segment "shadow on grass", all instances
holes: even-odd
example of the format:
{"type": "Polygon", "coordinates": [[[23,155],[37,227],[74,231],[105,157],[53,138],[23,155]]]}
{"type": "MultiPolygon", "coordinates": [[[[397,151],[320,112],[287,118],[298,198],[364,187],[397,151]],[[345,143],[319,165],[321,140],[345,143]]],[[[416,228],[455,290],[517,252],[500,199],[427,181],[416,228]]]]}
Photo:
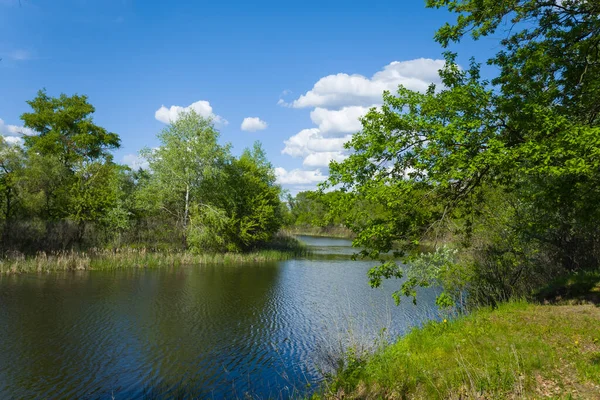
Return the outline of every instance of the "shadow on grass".
{"type": "Polygon", "coordinates": [[[600,269],[593,271],[580,271],[576,273],[556,279],[534,295],[537,300],[546,304],[587,304],[591,303],[600,307],[600,269]]]}

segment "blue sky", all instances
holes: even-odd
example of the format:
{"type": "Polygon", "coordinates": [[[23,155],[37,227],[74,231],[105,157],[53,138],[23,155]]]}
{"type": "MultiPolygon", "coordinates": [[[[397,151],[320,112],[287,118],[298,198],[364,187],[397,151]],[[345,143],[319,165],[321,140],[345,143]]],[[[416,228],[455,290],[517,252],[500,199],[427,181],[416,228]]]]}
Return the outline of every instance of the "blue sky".
{"type": "MultiPolygon", "coordinates": [[[[29,109],[25,101],[34,97],[39,89],[46,88],[49,95],[85,93],[96,108],[95,122],[122,136],[122,147],[114,154],[117,161],[131,163],[140,148],[157,146],[156,135],[178,108],[192,105],[203,114],[217,116],[223,142],[231,142],[237,154],[258,139],[262,142],[283,186],[293,192],[312,187],[327,174],[327,160],[344,158],[341,146],[356,128],[356,120],[369,106],[378,105],[381,90],[404,84],[417,90],[434,80],[442,50],[433,39],[434,31],[452,16],[445,11],[426,9],[422,0],[364,2],[330,1],[277,2],[273,1],[232,1],[34,0],[0,0],[0,131],[6,136],[13,136],[21,122],[19,116],[29,109]],[[248,117],[259,118],[247,121],[244,127],[255,131],[242,130],[242,121],[248,117]]],[[[461,64],[473,55],[482,61],[498,48],[495,40],[474,43],[467,41],[459,47],[461,64]]]]}

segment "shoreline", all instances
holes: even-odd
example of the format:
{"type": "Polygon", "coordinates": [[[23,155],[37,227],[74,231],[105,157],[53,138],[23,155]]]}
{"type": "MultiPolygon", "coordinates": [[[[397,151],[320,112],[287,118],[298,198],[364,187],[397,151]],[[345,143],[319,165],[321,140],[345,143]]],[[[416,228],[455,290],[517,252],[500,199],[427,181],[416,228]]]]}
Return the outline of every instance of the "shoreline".
{"type": "Polygon", "coordinates": [[[259,263],[282,261],[310,254],[306,246],[296,239],[288,236],[283,239],[275,240],[264,247],[253,251],[236,253],[232,252],[218,253],[195,253],[172,250],[155,251],[144,248],[118,248],[113,250],[103,249],[90,249],[83,251],[72,250],[49,252],[39,252],[34,255],[27,255],[20,253],[16,253],[0,258],[0,276],[5,275],[31,273],[47,273],[59,271],[108,270],[130,268],[157,268],[187,265],[230,264],[259,263]]]}
{"type": "Polygon", "coordinates": [[[373,353],[361,353],[351,350],[341,357],[338,369],[323,385],[321,390],[308,398],[315,399],[408,398],[596,398],[600,391],[600,271],[591,271],[560,279],[534,295],[531,300],[512,300],[499,304],[497,309],[483,307],[451,320],[431,321],[386,344],[373,353]]]}
{"type": "Polygon", "coordinates": [[[288,227],[281,229],[281,233],[288,236],[309,236],[318,237],[335,238],[346,239],[351,240],[355,238],[355,234],[351,231],[346,228],[324,228],[316,227],[310,226],[312,227],[288,227]]]}

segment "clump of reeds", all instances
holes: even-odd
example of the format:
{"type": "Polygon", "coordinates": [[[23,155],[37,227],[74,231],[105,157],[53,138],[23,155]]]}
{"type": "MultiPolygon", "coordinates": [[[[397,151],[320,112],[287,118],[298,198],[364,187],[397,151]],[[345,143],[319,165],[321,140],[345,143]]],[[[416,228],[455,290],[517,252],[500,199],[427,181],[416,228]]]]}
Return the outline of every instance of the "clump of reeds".
{"type": "Polygon", "coordinates": [[[0,274],[13,274],[31,272],[71,271],[80,270],[103,270],[125,268],[152,268],[169,267],[183,265],[252,263],[263,263],[289,259],[307,254],[306,248],[293,238],[277,237],[273,243],[251,252],[241,253],[196,253],[174,250],[151,251],[145,248],[128,248],[106,249],[93,248],[85,251],[70,250],[51,252],[39,252],[30,257],[18,252],[10,252],[0,259],[0,274]]]}

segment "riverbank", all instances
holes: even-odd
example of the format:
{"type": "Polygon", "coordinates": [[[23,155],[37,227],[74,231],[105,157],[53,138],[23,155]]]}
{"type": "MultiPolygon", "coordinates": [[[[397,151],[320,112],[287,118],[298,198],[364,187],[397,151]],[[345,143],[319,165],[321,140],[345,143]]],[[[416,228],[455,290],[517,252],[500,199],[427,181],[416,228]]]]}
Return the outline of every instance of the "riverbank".
{"type": "Polygon", "coordinates": [[[18,253],[13,253],[4,258],[0,259],[0,274],[39,273],[74,270],[104,270],[126,268],[156,268],[183,265],[216,264],[230,264],[254,262],[258,263],[284,260],[307,255],[308,251],[306,246],[294,238],[284,236],[280,236],[260,250],[244,253],[206,253],[198,254],[173,250],[153,251],[145,248],[93,249],[85,251],[78,251],[40,252],[33,256],[28,256],[18,253]]]}
{"type": "Polygon", "coordinates": [[[279,231],[285,235],[292,236],[303,235],[307,236],[324,237],[340,238],[349,239],[354,239],[355,235],[352,231],[345,227],[341,226],[328,227],[308,226],[291,226],[283,228],[279,231]]]}
{"type": "Polygon", "coordinates": [[[415,329],[395,343],[370,356],[351,356],[344,369],[326,385],[325,392],[314,397],[331,399],[398,398],[453,398],[457,399],[520,398],[600,398],[600,305],[593,301],[600,292],[600,275],[594,273],[591,278],[580,279],[588,283],[586,295],[576,280],[567,280],[562,288],[554,287],[544,293],[547,304],[535,304],[522,301],[501,304],[497,310],[483,309],[452,321],[431,322],[419,329],[415,329]],[[564,297],[561,293],[577,294],[574,298],[564,297]]]}

